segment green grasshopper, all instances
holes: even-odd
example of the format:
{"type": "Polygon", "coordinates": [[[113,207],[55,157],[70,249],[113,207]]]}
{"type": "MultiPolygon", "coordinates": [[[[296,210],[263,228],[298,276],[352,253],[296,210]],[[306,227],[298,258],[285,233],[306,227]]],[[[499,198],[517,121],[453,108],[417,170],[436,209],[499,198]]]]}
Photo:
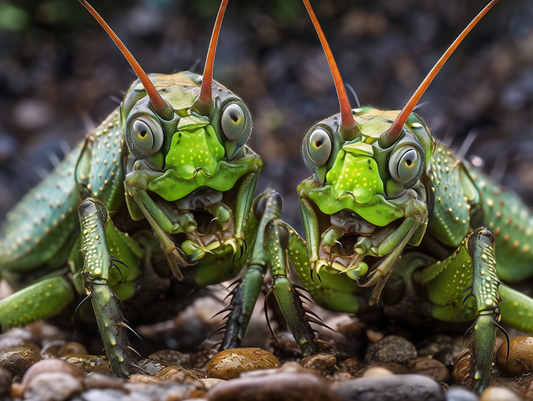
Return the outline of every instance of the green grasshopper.
{"type": "Polygon", "coordinates": [[[320,26],[308,0],[304,0],[329,62],[337,91],[341,112],[315,124],[306,133],[302,146],[303,158],[314,175],[301,183],[298,188],[306,241],[281,219],[268,222],[265,234],[265,244],[273,280],[272,290],[304,355],[320,352],[320,345],[308,323],[315,319],[307,317],[297,291],[287,277],[289,259],[304,286],[319,305],[332,310],[357,314],[376,307],[380,297],[385,314],[399,319],[424,322],[429,317],[444,322],[472,322],[470,344],[473,356],[468,381],[480,392],[489,384],[496,333],[500,319],[521,331],[533,332],[532,299],[501,282],[519,282],[533,274],[533,251],[531,219],[522,201],[500,187],[434,140],[426,124],[413,109],[433,78],[464,37],[497,1],[492,1],[472,22],[448,49],[401,111],[382,111],[369,106],[351,109],[338,69],[320,26]]]}
{"type": "Polygon", "coordinates": [[[138,75],[118,108],[63,160],[60,166],[26,196],[8,215],[0,237],[0,278],[6,279],[17,292],[0,302],[0,327],[4,330],[55,316],[68,306],[77,304],[84,294],[90,303],[114,374],[123,378],[136,371],[138,356],[128,343],[126,318],[133,319],[136,313],[156,319],[164,318],[165,311],[171,310],[186,286],[205,286],[235,278],[246,264],[247,269],[233,293],[221,348],[235,347],[243,337],[255,302],[261,288],[266,256],[261,241],[267,220],[279,216],[279,196],[270,191],[254,198],[257,178],[262,166],[261,159],[246,144],[252,129],[251,114],[242,100],[212,78],[214,59],[219,32],[228,0],[222,1],[213,32],[203,75],[187,72],[147,75],[104,21],[85,0],[80,0],[113,39],[138,75]]]}

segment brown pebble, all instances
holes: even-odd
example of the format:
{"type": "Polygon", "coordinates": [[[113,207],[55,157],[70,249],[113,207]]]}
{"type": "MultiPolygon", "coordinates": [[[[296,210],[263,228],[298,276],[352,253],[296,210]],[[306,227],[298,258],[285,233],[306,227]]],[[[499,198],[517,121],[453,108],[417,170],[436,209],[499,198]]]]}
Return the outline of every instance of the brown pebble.
{"type": "Polygon", "coordinates": [[[19,383],[13,383],[11,389],[11,398],[14,399],[22,399],[23,397],[23,386],[19,383]]]}
{"type": "Polygon", "coordinates": [[[202,378],[198,380],[201,382],[202,382],[206,390],[207,391],[208,391],[217,385],[221,383],[225,383],[226,381],[221,379],[211,378],[202,378]]]}
{"type": "Polygon", "coordinates": [[[85,376],[81,369],[62,360],[54,358],[49,359],[41,360],[30,367],[27,371],[22,380],[22,384],[25,390],[33,379],[37,376],[41,374],[46,373],[59,372],[66,373],[74,377],[82,380],[85,376]]]}
{"type": "Polygon", "coordinates": [[[251,371],[276,368],[281,365],[274,355],[264,350],[257,348],[237,348],[221,351],[215,355],[208,364],[207,369],[208,376],[211,377],[227,380],[238,377],[241,373],[251,371]]]}
{"type": "Polygon", "coordinates": [[[81,379],[72,375],[72,374],[60,371],[56,371],[52,372],[44,372],[37,375],[24,387],[24,398],[33,400],[48,401],[67,400],[73,395],[83,391],[83,384],[81,379]]]}
{"type": "Polygon", "coordinates": [[[70,364],[78,367],[87,373],[95,372],[102,373],[111,373],[111,368],[109,362],[107,358],[103,356],[85,355],[87,354],[80,355],[70,354],[62,359],[70,364]]]}
{"type": "Polygon", "coordinates": [[[149,383],[155,384],[160,383],[163,381],[160,379],[152,376],[139,374],[134,374],[129,376],[128,381],[128,382],[133,383],[149,383]]]}
{"type": "Polygon", "coordinates": [[[374,367],[370,367],[364,371],[362,377],[368,378],[372,377],[376,377],[391,376],[395,374],[391,372],[391,371],[385,368],[376,366],[374,367]]]}
{"type": "Polygon", "coordinates": [[[351,380],[355,379],[355,376],[350,373],[346,372],[335,371],[331,379],[336,382],[342,382],[351,380]]]}
{"type": "Polygon", "coordinates": [[[135,371],[134,373],[145,374],[153,376],[158,372],[163,369],[169,366],[167,362],[160,360],[147,358],[143,358],[136,362],[135,371]]]}
{"type": "Polygon", "coordinates": [[[396,363],[405,363],[407,360],[417,358],[417,350],[413,344],[402,337],[394,335],[385,337],[377,343],[370,347],[365,356],[365,363],[393,362],[396,363]]]}
{"type": "Polygon", "coordinates": [[[367,370],[375,367],[377,368],[381,368],[385,369],[389,371],[394,375],[409,374],[411,373],[411,369],[401,364],[395,363],[377,363],[379,364],[374,364],[360,370],[356,375],[356,377],[359,377],[363,375],[367,370]]]}
{"type": "Polygon", "coordinates": [[[454,364],[452,374],[453,382],[459,385],[462,385],[467,387],[471,387],[473,383],[473,377],[470,376],[470,371],[472,363],[472,353],[470,349],[465,349],[459,357],[454,364]]]}
{"type": "Polygon", "coordinates": [[[109,375],[100,373],[89,373],[84,380],[84,383],[87,390],[92,389],[122,389],[125,379],[120,379],[114,376],[109,375]]]}
{"type": "Polygon", "coordinates": [[[444,364],[432,358],[428,357],[421,357],[413,360],[411,364],[412,368],[412,373],[421,374],[432,378],[440,382],[448,382],[450,379],[450,373],[444,364]]]}
{"type": "Polygon", "coordinates": [[[148,358],[162,361],[167,362],[172,365],[178,365],[191,368],[191,359],[190,355],[182,353],[178,351],[174,350],[161,350],[151,354],[148,358]]]}
{"type": "Polygon", "coordinates": [[[362,362],[359,358],[355,357],[351,358],[350,358],[343,361],[339,363],[342,372],[347,372],[353,375],[355,375],[362,367],[362,362]]]}
{"type": "Polygon", "coordinates": [[[335,356],[327,353],[320,353],[301,359],[300,364],[305,368],[313,370],[322,375],[325,376],[332,374],[335,368],[336,360],[335,356]]]}
{"type": "Polygon", "coordinates": [[[154,377],[164,380],[176,381],[182,383],[186,382],[190,382],[202,378],[206,378],[206,374],[193,370],[182,367],[176,366],[169,366],[164,368],[155,374],[154,377]]]}
{"type": "Polygon", "coordinates": [[[247,376],[228,381],[229,382],[219,384],[207,393],[207,399],[210,401],[263,401],[284,400],[297,401],[295,400],[316,401],[340,401],[330,388],[329,384],[321,377],[311,373],[299,373],[283,373],[247,376]]]}
{"type": "Polygon", "coordinates": [[[65,343],[61,348],[59,352],[59,356],[63,357],[69,355],[84,355],[88,354],[88,352],[86,348],[81,344],[77,342],[72,341],[65,343]]]}
{"type": "Polygon", "coordinates": [[[533,371],[533,337],[526,336],[522,337],[515,337],[510,339],[509,348],[509,354],[508,349],[507,342],[503,342],[496,355],[497,362],[503,372],[511,376],[518,376],[529,373],[533,371]]]}
{"type": "Polygon", "coordinates": [[[55,357],[59,357],[59,355],[60,351],[66,342],[63,340],[57,340],[46,343],[43,347],[41,351],[41,355],[43,359],[45,359],[55,357]]]}
{"type": "Polygon", "coordinates": [[[20,382],[26,371],[35,363],[41,360],[40,354],[32,347],[17,347],[0,353],[0,367],[1,367],[9,371],[12,375],[15,382],[20,382]]]}
{"type": "Polygon", "coordinates": [[[491,386],[484,390],[479,399],[479,401],[521,401],[522,399],[518,394],[513,391],[509,389],[504,387],[491,386]]]}

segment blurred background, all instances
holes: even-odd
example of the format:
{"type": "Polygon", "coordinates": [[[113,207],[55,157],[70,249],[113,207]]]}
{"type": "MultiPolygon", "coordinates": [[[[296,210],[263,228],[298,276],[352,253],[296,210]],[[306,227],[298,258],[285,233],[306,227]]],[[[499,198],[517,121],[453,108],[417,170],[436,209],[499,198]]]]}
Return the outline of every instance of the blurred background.
{"type": "MultiPolygon", "coordinates": [[[[63,157],[65,151],[80,141],[115,108],[135,76],[120,52],[83,7],[75,0],[0,0],[0,218],[63,157]]],[[[331,75],[317,37],[300,0],[232,0],[228,7],[219,42],[214,74],[216,79],[242,97],[252,110],[255,126],[250,145],[263,159],[265,164],[258,190],[273,187],[284,195],[284,218],[300,229],[296,185],[310,175],[300,157],[300,142],[306,131],[314,122],[338,111],[338,105],[331,75]]],[[[502,0],[474,30],[448,62],[422,99],[424,106],[418,109],[435,136],[479,165],[489,174],[522,195],[529,205],[533,204],[533,8],[531,0],[502,0]]],[[[487,0],[312,0],[345,82],[354,88],[362,104],[387,109],[400,109],[447,47],[485,4],[487,0]]],[[[147,72],[169,73],[181,70],[202,71],[219,0],[116,0],[112,1],[92,0],[93,5],[109,23],[147,72]]]]}

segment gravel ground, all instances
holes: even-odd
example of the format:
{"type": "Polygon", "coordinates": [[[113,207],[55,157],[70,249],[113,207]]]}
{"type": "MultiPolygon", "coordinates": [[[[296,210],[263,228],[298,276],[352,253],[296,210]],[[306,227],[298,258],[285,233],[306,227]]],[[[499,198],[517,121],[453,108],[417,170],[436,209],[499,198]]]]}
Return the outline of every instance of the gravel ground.
{"type": "MultiPolygon", "coordinates": [[[[96,125],[110,113],[134,77],[120,53],[81,6],[72,0],[20,0],[16,5],[0,0],[0,219],[28,189],[35,185],[64,153],[65,143],[73,147],[92,126],[96,125]]],[[[295,186],[309,175],[299,155],[300,142],[306,130],[313,122],[337,111],[338,106],[331,77],[316,35],[300,1],[230,1],[221,34],[215,66],[215,78],[241,96],[251,108],[255,126],[250,145],[265,161],[258,190],[275,187],[284,197],[284,218],[302,232],[295,186]]],[[[533,42],[533,4],[526,0],[503,0],[475,29],[452,57],[422,99],[425,104],[419,111],[437,137],[457,151],[471,132],[478,134],[468,151],[463,148],[467,159],[481,163],[485,171],[521,195],[528,205],[533,204],[533,42]]],[[[387,0],[364,1],[314,0],[313,4],[336,57],[343,79],[356,90],[361,103],[399,110],[449,44],[484,5],[485,1],[387,0]]],[[[98,2],[93,4],[107,20],[147,71],[170,73],[176,70],[202,70],[218,0],[205,0],[189,2],[164,0],[98,2]]],[[[152,330],[169,334],[163,325],[143,332],[143,336],[155,335],[163,348],[172,347],[166,334],[158,336],[152,330]]],[[[270,348],[271,336],[260,329],[251,346],[270,348]]],[[[365,329],[366,336],[372,344],[386,334],[365,329]]],[[[32,341],[19,332],[24,341],[42,343],[42,336],[32,341]]],[[[190,352],[198,352],[201,343],[194,343],[190,352]]],[[[188,334],[172,331],[172,337],[188,334]]]]}

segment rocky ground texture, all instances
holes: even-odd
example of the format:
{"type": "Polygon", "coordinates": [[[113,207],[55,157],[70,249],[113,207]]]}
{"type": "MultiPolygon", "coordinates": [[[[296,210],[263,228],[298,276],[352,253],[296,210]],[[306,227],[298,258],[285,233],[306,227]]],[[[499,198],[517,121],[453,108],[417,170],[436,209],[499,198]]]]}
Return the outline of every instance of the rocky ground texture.
{"type": "MultiPolygon", "coordinates": [[[[342,316],[330,316],[326,321],[335,331],[322,330],[320,336],[333,346],[331,351],[301,359],[289,334],[277,330],[277,342],[265,336],[260,319],[257,315],[251,327],[251,342],[259,344],[265,340],[270,346],[240,348],[223,351],[214,355],[216,340],[205,341],[196,353],[168,349],[156,350],[138,363],[139,372],[124,380],[113,376],[105,356],[91,354],[82,343],[68,340],[74,335],[43,323],[37,323],[24,329],[14,329],[0,336],[0,399],[9,400],[23,399],[49,401],[74,400],[169,400],[227,400],[258,401],[287,400],[291,401],[406,400],[482,400],[533,400],[533,376],[529,374],[533,366],[533,337],[516,337],[511,340],[511,352],[506,359],[507,342],[498,338],[498,346],[502,345],[494,365],[491,385],[479,397],[462,385],[468,357],[453,366],[452,362],[460,357],[463,349],[462,338],[437,335],[415,344],[398,335],[388,335],[372,330],[357,320],[342,316]]],[[[207,335],[217,322],[207,318],[207,313],[217,304],[200,298],[186,313],[188,324],[201,329],[196,335],[207,335]]],[[[165,325],[140,327],[145,341],[151,343],[151,336],[170,337],[183,334],[182,322],[178,319],[165,325]]]]}

